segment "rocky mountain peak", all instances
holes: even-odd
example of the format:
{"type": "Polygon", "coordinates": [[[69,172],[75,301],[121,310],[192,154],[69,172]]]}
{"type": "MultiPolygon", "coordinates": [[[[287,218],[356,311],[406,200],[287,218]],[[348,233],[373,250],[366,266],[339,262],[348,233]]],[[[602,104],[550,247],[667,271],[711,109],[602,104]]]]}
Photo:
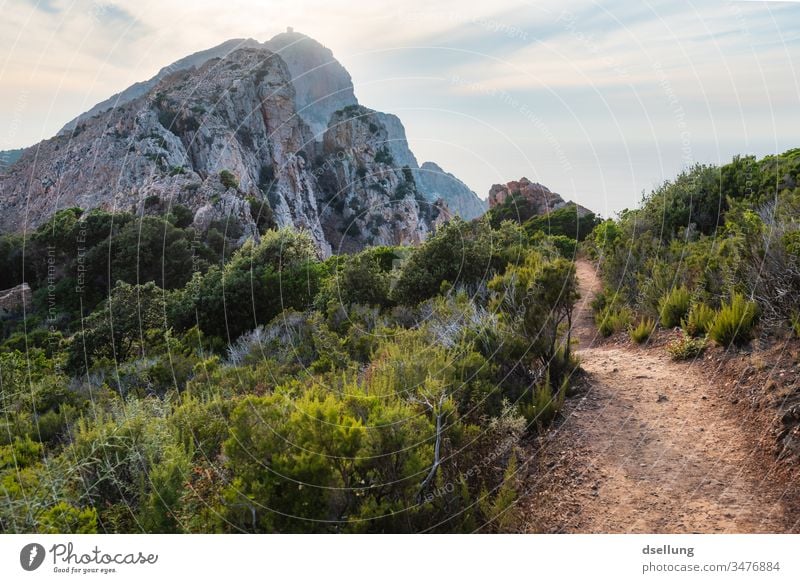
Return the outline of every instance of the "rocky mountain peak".
{"type": "Polygon", "coordinates": [[[479,198],[469,187],[451,173],[447,172],[434,162],[424,162],[420,168],[420,177],[429,198],[433,199],[440,198],[444,200],[451,212],[468,220],[476,218],[484,214],[487,209],[487,203],[479,198]]]}
{"type": "Polygon", "coordinates": [[[262,44],[251,39],[235,39],[176,61],[145,82],[135,84],[76,118],[58,135],[24,151],[21,158],[0,175],[0,230],[21,231],[34,228],[57,210],[71,206],[145,212],[145,201],[159,200],[158,209],[181,203],[193,212],[195,226],[201,231],[221,222],[237,225],[231,232],[242,241],[259,236],[259,227],[251,212],[254,202],[268,206],[275,223],[309,231],[322,255],[357,249],[368,244],[402,244],[420,242],[452,211],[467,217],[479,215],[481,201],[456,178],[443,172],[422,172],[409,148],[402,122],[395,116],[359,106],[350,76],[325,46],[298,32],[287,31],[262,44]]]}
{"type": "Polygon", "coordinates": [[[564,199],[559,195],[540,183],[532,182],[525,177],[503,184],[496,184],[491,187],[488,200],[490,208],[506,203],[513,197],[520,197],[530,204],[536,214],[545,214],[566,205],[564,199]]]}
{"type": "Polygon", "coordinates": [[[265,42],[263,46],[280,55],[288,67],[295,90],[295,95],[297,112],[309,126],[315,139],[321,140],[333,113],[347,106],[358,104],[350,75],[334,56],[331,50],[312,38],[290,29],[265,42]]]}

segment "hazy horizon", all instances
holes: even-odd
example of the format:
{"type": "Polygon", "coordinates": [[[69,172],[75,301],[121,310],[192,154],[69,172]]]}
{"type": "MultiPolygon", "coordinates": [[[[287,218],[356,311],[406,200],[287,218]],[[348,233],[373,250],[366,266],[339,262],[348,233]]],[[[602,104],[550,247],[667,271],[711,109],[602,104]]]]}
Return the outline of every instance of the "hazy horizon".
{"type": "Polygon", "coordinates": [[[483,199],[492,185],[526,176],[606,216],[639,203],[641,193],[693,163],[723,163],[736,154],[766,155],[798,146],[800,88],[793,62],[800,51],[800,34],[792,22],[800,22],[800,5],[783,2],[620,3],[564,2],[499,2],[478,9],[447,1],[433,8],[415,0],[400,7],[387,3],[329,5],[314,1],[260,3],[236,0],[220,9],[218,3],[108,2],[9,0],[4,21],[0,73],[0,150],[30,146],[53,135],[76,115],[180,58],[232,38],[266,40],[290,26],[328,46],[351,75],[358,100],[370,108],[397,114],[405,125],[411,148],[420,162],[431,160],[459,177],[483,199]]]}

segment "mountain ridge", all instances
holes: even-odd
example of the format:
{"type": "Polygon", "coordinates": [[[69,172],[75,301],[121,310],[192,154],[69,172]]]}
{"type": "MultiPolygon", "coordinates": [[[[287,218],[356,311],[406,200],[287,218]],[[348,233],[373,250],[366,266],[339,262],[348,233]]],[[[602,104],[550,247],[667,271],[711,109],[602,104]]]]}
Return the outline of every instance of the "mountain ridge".
{"type": "MultiPolygon", "coordinates": [[[[161,196],[191,208],[199,225],[222,219],[222,215],[235,216],[247,238],[258,233],[243,201],[248,197],[268,200],[278,224],[308,229],[323,254],[331,253],[331,244],[342,246],[341,238],[320,224],[316,204],[331,218],[329,195],[321,192],[319,181],[327,187],[348,175],[351,184],[336,184],[352,207],[379,202],[357,184],[367,174],[379,181],[370,188],[383,196],[383,204],[389,207],[411,195],[417,208],[406,207],[398,213],[382,212],[377,224],[362,224],[371,234],[355,245],[397,241],[419,241],[431,231],[433,217],[460,214],[466,218],[478,217],[485,204],[457,178],[445,173],[445,183],[432,186],[409,148],[402,122],[392,114],[367,110],[371,124],[358,130],[376,135],[385,133],[383,144],[361,142],[376,157],[386,148],[391,169],[381,162],[368,164],[360,151],[356,156],[361,167],[317,176],[310,161],[326,154],[324,144],[332,124],[346,121],[337,113],[359,106],[349,73],[321,43],[292,30],[261,43],[252,39],[233,39],[190,55],[162,68],[153,78],[135,84],[101,102],[68,123],[56,136],[22,152],[19,164],[10,165],[0,181],[0,205],[5,211],[1,227],[21,230],[35,226],[56,208],[47,205],[47,197],[89,208],[114,207],[121,201],[133,210],[142,208],[142,197],[161,196]],[[296,169],[281,146],[277,158],[256,162],[262,153],[247,152],[254,147],[250,119],[256,110],[263,109],[256,94],[236,119],[222,112],[237,143],[231,151],[221,142],[217,153],[198,154],[195,138],[186,135],[199,130],[205,116],[220,117],[213,109],[232,106],[223,86],[211,94],[201,88],[214,81],[215,70],[241,58],[242,51],[266,51],[263,58],[280,60],[286,70],[279,81],[292,90],[272,92],[292,101],[293,109],[282,103],[277,111],[281,120],[293,128],[297,138],[293,144],[304,168],[296,169]],[[217,191],[222,187],[209,185],[209,176],[224,170],[235,172],[238,193],[217,191]],[[172,102],[170,111],[162,111],[160,100],[165,91],[183,95],[183,103],[172,102]],[[210,101],[201,104],[184,86],[191,81],[210,101]],[[92,138],[104,142],[104,152],[85,142],[88,127],[92,138]],[[117,143],[135,129],[139,132],[123,149],[117,143]],[[186,187],[201,195],[196,199],[176,191],[186,187]],[[386,224],[395,224],[399,238],[389,233],[386,224]],[[350,192],[361,192],[361,201],[353,201],[350,192]],[[38,179],[28,188],[22,188],[32,176],[38,179]],[[108,152],[117,152],[117,160],[108,160],[108,152]],[[14,215],[27,217],[24,226],[14,215]],[[408,229],[409,223],[417,226],[414,235],[408,229]],[[429,213],[427,222],[417,220],[429,213]],[[280,174],[268,180],[270,172],[280,174]],[[102,180],[92,179],[97,172],[102,180]]],[[[257,146],[273,154],[272,133],[257,146]]],[[[245,78],[232,76],[230,91],[245,78]]],[[[346,142],[335,147],[354,152],[346,142]]],[[[337,203],[337,213],[350,214],[337,203]]],[[[358,224],[366,217],[354,217],[358,224]]],[[[340,224],[342,215],[332,221],[340,224]]],[[[264,130],[268,123],[254,131],[264,130]]]]}

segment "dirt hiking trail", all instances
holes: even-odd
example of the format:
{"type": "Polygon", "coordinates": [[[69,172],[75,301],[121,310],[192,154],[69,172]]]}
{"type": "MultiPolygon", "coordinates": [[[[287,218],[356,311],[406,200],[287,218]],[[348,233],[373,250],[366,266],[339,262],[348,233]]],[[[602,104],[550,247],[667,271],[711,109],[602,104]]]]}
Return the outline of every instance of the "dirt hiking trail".
{"type": "Polygon", "coordinates": [[[529,478],[529,492],[521,501],[529,532],[608,533],[725,533],[790,532],[798,528],[784,504],[784,491],[757,438],[753,437],[712,382],[702,360],[691,363],[673,362],[663,350],[599,342],[590,303],[601,286],[592,263],[579,259],[576,267],[581,295],[576,311],[574,333],[579,339],[578,352],[586,377],[584,390],[567,401],[562,422],[549,430],[539,444],[538,459],[529,478]]]}

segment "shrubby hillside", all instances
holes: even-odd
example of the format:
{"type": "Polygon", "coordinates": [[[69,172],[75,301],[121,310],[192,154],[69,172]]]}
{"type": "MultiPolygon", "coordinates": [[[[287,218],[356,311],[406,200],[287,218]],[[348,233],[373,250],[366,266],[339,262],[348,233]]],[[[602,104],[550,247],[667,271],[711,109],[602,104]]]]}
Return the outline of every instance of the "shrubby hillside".
{"type": "Polygon", "coordinates": [[[595,305],[601,331],[608,334],[639,322],[640,335],[657,323],[666,328],[681,327],[685,338],[674,347],[677,355],[695,356],[708,340],[725,347],[745,344],[756,335],[779,336],[786,333],[800,334],[800,313],[797,300],[800,292],[800,149],[760,159],[750,156],[737,157],[722,167],[698,165],[667,182],[645,197],[639,209],[622,212],[617,219],[608,219],[593,229],[589,246],[599,259],[606,289],[595,305]]]}
{"type": "Polygon", "coordinates": [[[418,247],[377,247],[321,260],[309,234],[264,223],[260,237],[235,247],[239,234],[220,223],[198,231],[187,208],[160,205],[154,198],[146,215],[70,209],[59,212],[26,238],[8,234],[0,240],[0,288],[10,288],[24,281],[33,288],[32,300],[5,311],[2,318],[0,452],[0,530],[11,532],[330,532],[508,531],[518,528],[518,445],[557,415],[576,367],[567,330],[577,296],[574,265],[560,238],[538,231],[533,236],[516,222],[449,221],[418,247]]]}

